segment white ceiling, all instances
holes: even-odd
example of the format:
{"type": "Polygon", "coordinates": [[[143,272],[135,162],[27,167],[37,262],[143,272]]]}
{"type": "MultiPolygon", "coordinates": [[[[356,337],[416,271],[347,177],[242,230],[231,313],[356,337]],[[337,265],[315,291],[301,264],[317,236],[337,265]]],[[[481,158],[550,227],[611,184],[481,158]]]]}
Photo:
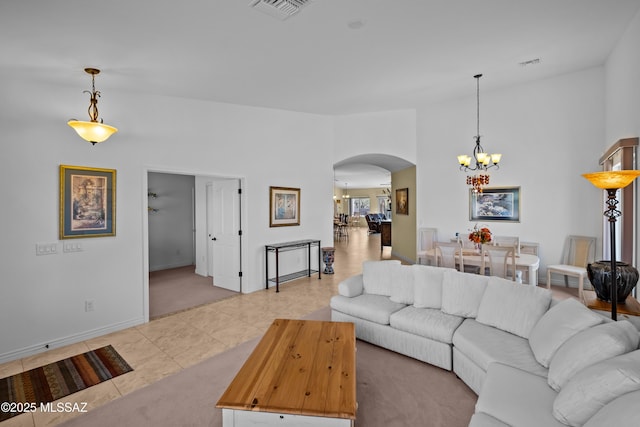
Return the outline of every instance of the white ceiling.
{"type": "Polygon", "coordinates": [[[640,6],[640,0],[315,0],[295,16],[283,22],[249,7],[250,0],[193,0],[171,1],[143,0],[1,0],[0,5],[0,85],[10,84],[14,76],[49,81],[75,90],[86,89],[90,80],[82,69],[93,66],[102,70],[95,84],[105,97],[117,91],[149,93],[323,114],[343,114],[408,108],[453,97],[467,96],[475,91],[474,74],[483,73],[482,90],[490,90],[602,64],[640,6]],[[540,58],[538,65],[522,66],[518,63],[540,58]],[[349,23],[358,21],[364,24],[360,29],[351,29],[349,23]]]}

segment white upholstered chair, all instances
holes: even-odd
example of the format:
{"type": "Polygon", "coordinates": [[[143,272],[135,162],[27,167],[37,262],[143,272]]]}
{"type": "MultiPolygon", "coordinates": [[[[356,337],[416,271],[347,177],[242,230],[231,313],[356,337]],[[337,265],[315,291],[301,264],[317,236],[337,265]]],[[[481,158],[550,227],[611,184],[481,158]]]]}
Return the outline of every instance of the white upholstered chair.
{"type": "Polygon", "coordinates": [[[435,242],[435,249],[437,266],[457,269],[460,271],[464,271],[464,265],[462,255],[462,247],[460,243],[452,242],[435,242]]]}
{"type": "Polygon", "coordinates": [[[481,271],[486,275],[495,276],[510,279],[514,281],[516,280],[515,253],[514,247],[506,246],[484,245],[483,248],[483,263],[481,271]]]}
{"type": "Polygon", "coordinates": [[[567,236],[563,252],[561,264],[551,265],[547,265],[547,288],[550,288],[552,274],[564,275],[565,286],[568,286],[568,276],[576,277],[578,281],[579,297],[582,298],[585,277],[587,277],[587,272],[586,267],[588,263],[593,262],[595,258],[596,238],[587,236],[567,236]]]}
{"type": "Polygon", "coordinates": [[[437,242],[437,228],[420,228],[418,232],[418,245],[417,258],[418,264],[429,264],[430,258],[433,259],[433,257],[428,255],[428,251],[433,251],[435,242],[437,242]]]}

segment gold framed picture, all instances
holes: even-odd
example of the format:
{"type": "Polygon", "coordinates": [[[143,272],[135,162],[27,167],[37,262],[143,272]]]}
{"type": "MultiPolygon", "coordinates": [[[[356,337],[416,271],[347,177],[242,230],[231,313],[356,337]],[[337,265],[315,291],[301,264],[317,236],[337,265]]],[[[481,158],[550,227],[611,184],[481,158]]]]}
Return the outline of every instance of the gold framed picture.
{"type": "Polygon", "coordinates": [[[401,189],[396,189],[396,214],[405,215],[409,215],[409,197],[408,188],[401,189]]]}
{"type": "Polygon", "coordinates": [[[270,186],[270,227],[289,226],[300,226],[300,188],[278,187],[270,186]]]}
{"type": "Polygon", "coordinates": [[[61,239],[115,236],[116,228],[116,170],[76,166],[60,165],[60,220],[59,235],[61,239]]]}

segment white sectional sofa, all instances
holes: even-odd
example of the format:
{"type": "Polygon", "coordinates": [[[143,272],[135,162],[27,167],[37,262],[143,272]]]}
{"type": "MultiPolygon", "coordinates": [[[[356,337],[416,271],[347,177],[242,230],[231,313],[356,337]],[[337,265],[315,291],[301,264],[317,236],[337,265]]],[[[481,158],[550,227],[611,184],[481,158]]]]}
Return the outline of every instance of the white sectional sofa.
{"type": "Polygon", "coordinates": [[[640,426],[640,332],[628,321],[613,322],[588,309],[574,299],[554,301],[549,290],[516,283],[498,278],[458,272],[451,269],[418,265],[405,265],[391,261],[365,261],[362,274],[348,278],[339,285],[339,294],[331,299],[332,320],[354,322],[358,338],[454,372],[479,396],[470,427],[507,426],[522,427],[561,426],[640,426]]]}

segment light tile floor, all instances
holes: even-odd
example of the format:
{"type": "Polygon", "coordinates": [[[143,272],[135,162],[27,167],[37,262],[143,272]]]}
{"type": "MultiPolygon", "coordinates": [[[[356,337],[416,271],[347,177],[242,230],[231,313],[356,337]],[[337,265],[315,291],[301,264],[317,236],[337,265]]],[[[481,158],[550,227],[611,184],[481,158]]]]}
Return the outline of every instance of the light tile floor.
{"type": "MultiPolygon", "coordinates": [[[[361,272],[362,260],[391,258],[391,248],[385,247],[381,252],[379,235],[367,235],[366,228],[350,228],[348,238],[343,237],[334,243],[336,250],[335,275],[323,275],[320,281],[316,275],[280,285],[280,292],[276,293],[274,288],[237,296],[174,314],[134,327],[0,365],[0,378],[27,370],[109,344],[113,346],[135,370],[62,399],[61,402],[86,402],[89,410],[143,387],[248,340],[262,335],[274,318],[299,318],[328,305],[330,297],[337,293],[337,285],[342,279],[361,272]]],[[[36,412],[19,415],[1,423],[1,427],[38,427],[56,425],[78,414],[70,413],[50,413],[36,412]]]]}
{"type": "MultiPolygon", "coordinates": [[[[380,235],[367,235],[366,228],[349,228],[349,238],[343,237],[334,243],[336,250],[335,275],[323,275],[320,281],[316,276],[281,284],[279,294],[273,288],[248,294],[244,294],[167,316],[138,326],[0,365],[0,378],[27,370],[109,344],[113,346],[135,370],[62,399],[61,402],[86,402],[89,410],[143,387],[248,340],[262,335],[274,318],[299,318],[328,305],[330,297],[336,294],[338,283],[345,278],[362,272],[362,260],[391,259],[391,247],[380,249],[380,235]]],[[[54,426],[76,415],[72,413],[50,413],[34,412],[14,417],[1,423],[0,427],[33,427],[54,426]]],[[[563,298],[577,294],[577,290],[552,287],[555,296],[563,298]]]]}

